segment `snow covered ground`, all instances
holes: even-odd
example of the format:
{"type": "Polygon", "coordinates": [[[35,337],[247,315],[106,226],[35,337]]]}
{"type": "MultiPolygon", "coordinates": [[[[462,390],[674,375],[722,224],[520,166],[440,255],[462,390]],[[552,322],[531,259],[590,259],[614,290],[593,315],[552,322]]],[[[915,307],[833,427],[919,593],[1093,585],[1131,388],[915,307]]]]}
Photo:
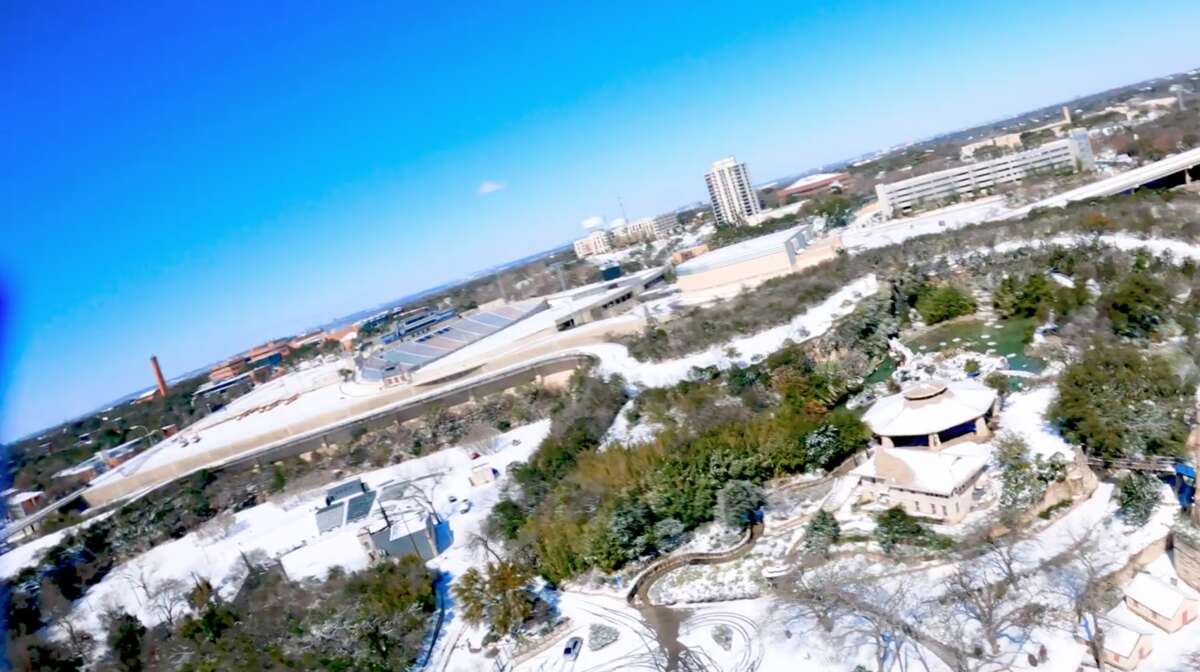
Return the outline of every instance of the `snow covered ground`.
{"type": "Polygon", "coordinates": [[[687,378],[693,368],[713,366],[725,369],[737,363],[751,361],[779,350],[786,341],[802,342],[824,333],[830,328],[835,320],[852,312],[861,299],[878,291],[879,285],[875,275],[868,275],[852,282],[829,298],[783,325],[767,329],[751,335],[735,338],[723,344],[676,359],[653,363],[640,362],[631,356],[625,346],[611,343],[581,346],[578,351],[594,355],[600,360],[599,372],[604,375],[620,374],[629,384],[650,387],[670,386],[687,378]],[[735,352],[734,358],[726,354],[731,347],[735,352]]]}
{"type": "MultiPolygon", "coordinates": [[[[207,579],[226,600],[237,594],[247,573],[247,563],[279,558],[292,579],[322,578],[334,565],[353,571],[366,567],[368,558],[356,538],[357,527],[347,526],[322,535],[315,525],[314,510],[324,504],[324,487],[278,502],[269,502],[235,514],[233,525],[224,533],[201,530],[156,547],[116,567],[106,578],[87,592],[75,605],[75,624],[99,635],[101,614],[110,607],[122,606],[149,627],[165,620],[168,608],[180,609],[180,604],[167,604],[167,593],[191,587],[198,578],[207,579]]],[[[545,420],[502,433],[495,445],[504,447],[495,453],[472,461],[468,449],[456,447],[358,475],[373,490],[387,483],[416,479],[444,518],[448,519],[453,538],[450,546],[427,564],[456,575],[480,561],[470,544],[498,499],[508,464],[526,460],[549,432],[550,422],[545,420]],[[503,475],[492,483],[474,487],[469,484],[470,469],[484,462],[503,475]],[[462,499],[472,501],[467,513],[459,513],[462,499]],[[448,497],[455,496],[460,504],[450,504],[448,497]]],[[[17,558],[4,557],[5,571],[13,571],[31,560],[32,553],[24,552],[17,558]]]]}

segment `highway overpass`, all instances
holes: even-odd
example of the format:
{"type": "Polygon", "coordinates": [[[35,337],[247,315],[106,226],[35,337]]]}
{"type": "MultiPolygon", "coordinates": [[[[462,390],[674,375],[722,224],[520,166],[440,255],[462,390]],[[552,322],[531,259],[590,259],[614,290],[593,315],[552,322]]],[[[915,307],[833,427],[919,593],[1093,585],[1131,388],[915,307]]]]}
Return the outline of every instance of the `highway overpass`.
{"type": "Polygon", "coordinates": [[[1173,177],[1178,185],[1200,179],[1200,148],[1195,148],[1163,159],[1047,198],[1032,204],[1009,211],[1003,218],[1012,219],[1024,216],[1035,209],[1044,208],[1062,207],[1070,203],[1103,198],[1145,187],[1153,188],[1170,186],[1173,177]]]}

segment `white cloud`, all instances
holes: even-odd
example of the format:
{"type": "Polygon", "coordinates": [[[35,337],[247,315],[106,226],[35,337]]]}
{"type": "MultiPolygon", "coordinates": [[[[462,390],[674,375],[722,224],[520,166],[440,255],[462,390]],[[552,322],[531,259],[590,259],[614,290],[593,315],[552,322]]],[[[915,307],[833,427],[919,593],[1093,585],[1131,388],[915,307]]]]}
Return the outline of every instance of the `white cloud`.
{"type": "Polygon", "coordinates": [[[479,184],[477,192],[481,195],[485,195],[500,191],[506,187],[506,183],[502,181],[492,180],[485,180],[479,184]]]}
{"type": "Polygon", "coordinates": [[[605,223],[603,216],[592,216],[583,220],[581,224],[584,229],[591,229],[603,227],[605,223]]]}

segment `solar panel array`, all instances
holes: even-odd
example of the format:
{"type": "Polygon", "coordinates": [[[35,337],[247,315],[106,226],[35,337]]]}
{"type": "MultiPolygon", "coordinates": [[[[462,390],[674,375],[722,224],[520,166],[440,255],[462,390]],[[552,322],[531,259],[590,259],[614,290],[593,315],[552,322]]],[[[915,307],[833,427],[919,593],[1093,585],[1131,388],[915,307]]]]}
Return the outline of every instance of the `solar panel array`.
{"type": "Polygon", "coordinates": [[[428,333],[411,341],[400,343],[374,354],[363,365],[363,371],[367,378],[384,378],[396,372],[411,371],[503,329],[543,308],[546,304],[539,300],[529,300],[475,312],[444,323],[428,333]]]}
{"type": "Polygon", "coordinates": [[[375,491],[367,491],[348,500],[346,510],[346,517],[345,522],[348,524],[362,519],[367,516],[376,497],[375,491]]]}

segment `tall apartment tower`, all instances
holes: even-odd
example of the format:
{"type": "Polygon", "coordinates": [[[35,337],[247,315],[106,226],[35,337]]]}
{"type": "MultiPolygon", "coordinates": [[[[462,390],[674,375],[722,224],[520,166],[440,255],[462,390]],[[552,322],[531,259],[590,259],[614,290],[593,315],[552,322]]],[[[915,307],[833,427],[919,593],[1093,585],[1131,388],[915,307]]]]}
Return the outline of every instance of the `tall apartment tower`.
{"type": "Polygon", "coordinates": [[[713,163],[710,171],[705,176],[714,215],[718,224],[725,225],[740,225],[747,218],[760,212],[761,208],[756,194],[752,186],[749,174],[745,163],[740,163],[732,156],[713,163]]]}

